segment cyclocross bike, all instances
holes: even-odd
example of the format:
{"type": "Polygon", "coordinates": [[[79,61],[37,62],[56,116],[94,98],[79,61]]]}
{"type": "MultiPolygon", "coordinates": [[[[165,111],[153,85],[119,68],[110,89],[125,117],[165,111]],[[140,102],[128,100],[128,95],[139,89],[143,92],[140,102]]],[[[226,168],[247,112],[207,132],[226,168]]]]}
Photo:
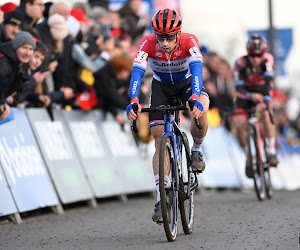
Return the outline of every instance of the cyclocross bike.
{"type": "MultiPolygon", "coordinates": [[[[270,174],[270,165],[267,161],[266,146],[267,145],[266,140],[265,134],[262,128],[258,114],[255,108],[242,112],[234,113],[232,114],[237,114],[244,113],[249,114],[248,122],[247,127],[247,139],[249,151],[249,155],[253,174],[254,185],[254,189],[258,200],[261,201],[267,198],[272,198],[273,191],[270,174]]],[[[270,109],[268,100],[264,101],[267,105],[267,109],[269,113],[272,124],[273,124],[273,113],[272,109],[270,109]]]]}
{"type": "MultiPolygon", "coordinates": [[[[179,129],[179,110],[188,110],[177,97],[174,101],[174,106],[162,106],[150,108],[143,108],[141,112],[164,112],[164,133],[161,140],[159,156],[159,186],[161,201],[161,206],[164,229],[167,239],[171,242],[176,240],[178,229],[178,206],[180,211],[183,230],[185,234],[191,234],[193,230],[194,216],[194,198],[195,190],[198,185],[197,175],[192,171],[191,164],[190,150],[187,135],[179,129]],[[166,186],[165,183],[165,176],[169,176],[166,186]]],[[[138,132],[135,120],[132,124],[132,128],[134,132],[138,132]]],[[[134,104],[133,109],[136,113],[138,109],[138,105],[134,104]]],[[[194,103],[190,99],[189,104],[192,110],[194,103]]],[[[196,124],[201,130],[201,126],[198,119],[196,124]]]]}

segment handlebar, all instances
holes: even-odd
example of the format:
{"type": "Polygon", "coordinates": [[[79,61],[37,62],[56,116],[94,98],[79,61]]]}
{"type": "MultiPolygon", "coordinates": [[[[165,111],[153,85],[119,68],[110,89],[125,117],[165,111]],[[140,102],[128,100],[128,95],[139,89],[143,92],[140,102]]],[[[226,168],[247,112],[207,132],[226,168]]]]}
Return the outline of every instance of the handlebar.
{"type": "MultiPolygon", "coordinates": [[[[188,109],[184,106],[180,105],[181,106],[162,106],[150,108],[143,108],[142,107],[141,112],[165,112],[163,113],[169,112],[173,112],[179,110],[186,110],[188,109]]],[[[131,129],[136,133],[138,133],[138,129],[136,124],[136,120],[134,120],[131,125],[131,129]]],[[[198,118],[194,118],[195,120],[196,126],[199,128],[197,129],[201,129],[204,127],[200,123],[198,118]]],[[[137,103],[133,103],[132,105],[133,111],[134,111],[136,115],[138,110],[138,105],[137,103]]],[[[188,102],[191,110],[193,109],[194,105],[194,100],[189,100],[188,102]]]]}
{"type": "MultiPolygon", "coordinates": [[[[274,113],[272,109],[270,107],[270,101],[269,99],[265,99],[266,109],[268,111],[270,118],[272,124],[274,124],[274,120],[273,119],[274,113]]],[[[255,107],[251,109],[247,109],[241,112],[228,112],[227,115],[245,114],[254,114],[256,112],[256,108],[255,107]]]]}

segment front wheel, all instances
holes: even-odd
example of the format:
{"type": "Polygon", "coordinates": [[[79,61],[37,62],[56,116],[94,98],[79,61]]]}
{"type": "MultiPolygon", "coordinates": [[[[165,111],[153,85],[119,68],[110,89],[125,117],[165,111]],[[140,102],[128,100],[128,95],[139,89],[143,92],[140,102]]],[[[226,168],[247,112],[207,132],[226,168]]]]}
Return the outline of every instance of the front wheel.
{"type": "Polygon", "coordinates": [[[176,189],[175,166],[174,151],[171,138],[166,136],[161,138],[161,142],[159,156],[159,188],[160,192],[161,204],[162,215],[165,233],[167,238],[169,242],[175,241],[177,236],[178,226],[178,192],[176,189]]]}
{"type": "Polygon", "coordinates": [[[187,148],[185,148],[182,138],[180,138],[181,160],[181,172],[179,176],[179,207],[180,211],[183,230],[185,234],[191,234],[193,230],[194,218],[194,198],[195,190],[191,191],[191,187],[195,180],[195,177],[191,170],[189,156],[190,152],[187,135],[183,131],[183,136],[185,143],[186,141],[187,148]]]}
{"type": "Polygon", "coordinates": [[[248,138],[249,156],[251,159],[253,169],[253,173],[254,187],[257,198],[260,202],[266,198],[266,188],[264,172],[264,167],[262,161],[261,163],[260,150],[260,146],[258,145],[258,141],[256,131],[252,126],[248,126],[248,138]]]}
{"type": "MultiPolygon", "coordinates": [[[[264,135],[262,133],[262,138],[260,138],[260,146],[262,150],[259,152],[262,152],[261,158],[261,162],[263,163],[264,172],[265,184],[266,195],[268,199],[271,199],[273,194],[273,190],[270,173],[270,166],[267,162],[267,155],[266,148],[265,139],[263,139],[264,135]]],[[[260,132],[263,133],[263,132],[264,131],[260,132]]]]}

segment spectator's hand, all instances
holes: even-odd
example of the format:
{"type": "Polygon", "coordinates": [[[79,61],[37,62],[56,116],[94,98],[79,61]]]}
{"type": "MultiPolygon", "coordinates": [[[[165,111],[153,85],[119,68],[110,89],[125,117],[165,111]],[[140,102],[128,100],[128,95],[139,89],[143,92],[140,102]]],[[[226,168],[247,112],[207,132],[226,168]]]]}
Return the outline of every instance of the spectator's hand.
{"type": "Polygon", "coordinates": [[[104,42],[104,51],[105,51],[111,55],[112,55],[112,53],[114,50],[115,46],[115,42],[114,38],[111,38],[105,41],[104,42]]]}
{"type": "Polygon", "coordinates": [[[46,72],[36,72],[33,76],[33,77],[38,84],[43,82],[46,76],[51,72],[47,71],[44,71],[46,72]]]}
{"type": "Polygon", "coordinates": [[[69,87],[61,87],[60,92],[61,90],[64,94],[64,98],[66,99],[70,99],[74,97],[75,96],[74,93],[73,89],[69,87]]]}
{"type": "Polygon", "coordinates": [[[263,95],[259,93],[254,93],[253,91],[250,95],[250,99],[255,103],[263,103],[264,101],[265,100],[263,95]]]}
{"type": "Polygon", "coordinates": [[[50,105],[51,101],[49,96],[47,95],[40,95],[39,98],[40,101],[47,107],[50,105]]]}
{"type": "Polygon", "coordinates": [[[6,98],[6,102],[9,104],[12,104],[14,100],[14,97],[11,95],[6,98]]]}
{"type": "Polygon", "coordinates": [[[49,71],[53,73],[56,69],[56,68],[58,65],[58,64],[57,60],[53,60],[55,61],[50,62],[48,66],[49,71]]]}
{"type": "Polygon", "coordinates": [[[0,117],[0,120],[5,119],[9,116],[10,112],[10,106],[6,104],[2,104],[4,105],[0,105],[0,110],[1,108],[2,113],[0,117]]]}

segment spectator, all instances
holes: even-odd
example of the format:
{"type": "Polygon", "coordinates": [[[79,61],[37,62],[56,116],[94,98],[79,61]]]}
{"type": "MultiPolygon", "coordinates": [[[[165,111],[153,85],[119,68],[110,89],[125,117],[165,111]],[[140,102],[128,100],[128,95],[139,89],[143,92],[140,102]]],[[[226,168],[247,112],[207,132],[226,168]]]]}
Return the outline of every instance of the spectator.
{"type": "Polygon", "coordinates": [[[103,68],[94,74],[95,80],[94,89],[95,89],[98,101],[98,107],[104,110],[112,113],[120,124],[124,124],[124,120],[122,116],[119,111],[125,109],[127,105],[130,100],[129,91],[128,93],[129,85],[129,79],[132,67],[132,60],[128,57],[123,56],[119,56],[114,58],[103,68]]]}
{"type": "Polygon", "coordinates": [[[40,19],[43,17],[43,13],[44,9],[43,0],[20,0],[20,5],[14,10],[22,14],[24,18],[24,27],[27,28],[31,28],[35,27],[39,19],[40,19]]]}
{"type": "Polygon", "coordinates": [[[5,17],[3,23],[0,24],[0,43],[1,43],[15,39],[14,38],[16,33],[20,31],[22,26],[23,20],[23,16],[19,13],[15,11],[12,11],[5,15],[5,17]]]}
{"type": "Polygon", "coordinates": [[[44,61],[47,54],[47,49],[42,43],[38,42],[36,44],[36,48],[29,62],[30,72],[31,70],[30,78],[21,96],[21,102],[28,101],[30,102],[30,106],[34,106],[45,105],[47,108],[51,102],[50,97],[47,95],[43,94],[43,86],[42,86],[45,78],[49,73],[49,71],[43,72],[41,72],[38,70],[42,63],[44,61]]]}
{"type": "Polygon", "coordinates": [[[139,13],[140,8],[141,4],[141,0],[128,0],[128,1],[119,11],[121,18],[125,18],[124,19],[128,26],[128,33],[131,37],[133,39],[133,43],[138,40],[137,38],[143,34],[149,24],[149,17],[147,16],[141,16],[139,13]]]}
{"type": "Polygon", "coordinates": [[[112,54],[115,47],[114,43],[114,39],[111,39],[104,41],[104,38],[101,34],[96,41],[96,43],[98,47],[98,52],[102,51],[97,57],[97,58],[93,60],[85,53],[83,49],[79,44],[75,44],[73,45],[72,56],[74,60],[84,68],[85,68],[93,72],[95,72],[99,70],[106,65],[106,64],[110,59],[112,54]]]}
{"type": "Polygon", "coordinates": [[[35,48],[36,44],[32,36],[27,32],[21,31],[16,34],[14,39],[12,41],[0,44],[0,107],[1,111],[0,120],[8,118],[11,113],[10,108],[6,103],[6,98],[8,97],[17,91],[20,91],[24,83],[29,79],[28,70],[28,64],[35,48]]]}

